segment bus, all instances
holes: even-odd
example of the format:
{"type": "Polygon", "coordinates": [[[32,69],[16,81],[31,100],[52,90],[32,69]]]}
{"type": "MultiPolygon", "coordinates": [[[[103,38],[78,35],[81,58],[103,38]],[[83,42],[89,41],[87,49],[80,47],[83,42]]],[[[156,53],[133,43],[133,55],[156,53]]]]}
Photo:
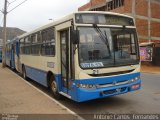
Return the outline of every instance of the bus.
{"type": "Polygon", "coordinates": [[[0,46],[0,62],[2,62],[2,46],[0,46]]]}
{"type": "Polygon", "coordinates": [[[6,49],[5,53],[6,59],[6,65],[10,67],[12,69],[16,69],[17,68],[18,71],[18,67],[16,67],[18,65],[17,61],[19,60],[19,50],[18,52],[19,48],[19,39],[18,38],[14,38],[13,40],[7,42],[6,45],[6,49]]]}
{"type": "Polygon", "coordinates": [[[64,96],[74,101],[78,102],[82,102],[95,99],[105,98],[110,96],[114,96],[138,90],[141,88],[140,67],[140,63],[139,46],[137,33],[135,24],[133,18],[129,16],[121,14],[109,12],[89,11],[84,11],[82,12],[76,12],[69,15],[59,20],[53,22],[29,32],[24,34],[20,36],[11,44],[16,47],[11,47],[12,51],[14,51],[14,55],[15,69],[20,72],[25,79],[29,78],[50,89],[56,99],[60,99],[63,95],[64,96]]]}

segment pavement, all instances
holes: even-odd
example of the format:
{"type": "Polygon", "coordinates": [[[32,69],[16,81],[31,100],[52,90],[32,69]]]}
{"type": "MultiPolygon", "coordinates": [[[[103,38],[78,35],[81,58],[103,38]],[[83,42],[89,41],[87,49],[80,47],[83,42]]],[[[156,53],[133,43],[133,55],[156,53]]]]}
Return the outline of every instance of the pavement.
{"type": "MultiPolygon", "coordinates": [[[[77,119],[77,116],[69,110],[64,107],[66,106],[62,106],[57,102],[53,99],[46,96],[41,92],[37,90],[26,82],[26,81],[19,76],[17,75],[9,69],[7,68],[3,68],[3,70],[0,63],[0,110],[1,116],[0,114],[0,119],[4,117],[5,118],[6,117],[6,113],[9,114],[18,114],[22,116],[20,117],[25,117],[26,113],[28,116],[30,113],[30,117],[37,117],[41,114],[42,116],[38,119],[42,118],[49,117],[49,114],[52,119],[53,120],[61,120],[63,119],[68,120],[72,120],[77,119]],[[47,116],[44,115],[48,114],[47,115],[47,116]]],[[[48,120],[50,119],[48,118],[47,118],[48,120]]]]}
{"type": "Polygon", "coordinates": [[[142,64],[141,67],[141,72],[143,73],[147,73],[160,74],[160,66],[158,66],[150,64],[142,64]]]}

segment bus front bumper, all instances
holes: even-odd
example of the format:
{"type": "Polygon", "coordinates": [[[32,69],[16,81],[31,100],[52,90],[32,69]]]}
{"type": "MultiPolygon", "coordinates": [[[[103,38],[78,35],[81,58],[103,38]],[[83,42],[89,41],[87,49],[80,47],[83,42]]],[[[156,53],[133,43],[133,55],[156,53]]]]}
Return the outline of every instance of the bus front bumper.
{"type": "Polygon", "coordinates": [[[129,92],[136,91],[134,90],[139,90],[141,87],[141,81],[140,79],[132,83],[128,84],[127,84],[116,86],[101,88],[90,89],[78,88],[77,87],[75,88],[76,96],[75,95],[73,99],[78,102],[82,102],[95,99],[103,98],[111,96],[113,96],[126,93],[129,92]]]}

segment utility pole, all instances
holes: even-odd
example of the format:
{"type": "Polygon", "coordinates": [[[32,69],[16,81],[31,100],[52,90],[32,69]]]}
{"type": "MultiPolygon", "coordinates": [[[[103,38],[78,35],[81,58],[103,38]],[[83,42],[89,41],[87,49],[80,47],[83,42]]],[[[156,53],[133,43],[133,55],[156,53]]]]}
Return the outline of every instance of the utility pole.
{"type": "Polygon", "coordinates": [[[16,1],[17,0],[15,0],[10,3],[6,0],[5,0],[4,5],[4,10],[2,11],[0,10],[4,15],[3,29],[3,44],[2,57],[2,67],[5,68],[6,66],[6,58],[5,54],[6,48],[6,43],[7,39],[6,32],[6,22],[7,14],[9,13],[21,5],[28,0],[25,0],[19,4],[9,11],[7,11],[7,3],[11,4],[12,3],[16,1]]]}
{"type": "Polygon", "coordinates": [[[4,7],[4,11],[3,12],[4,16],[3,29],[3,44],[2,57],[2,66],[3,68],[6,67],[6,58],[5,54],[6,48],[6,24],[7,10],[7,0],[5,0],[4,7]]]}

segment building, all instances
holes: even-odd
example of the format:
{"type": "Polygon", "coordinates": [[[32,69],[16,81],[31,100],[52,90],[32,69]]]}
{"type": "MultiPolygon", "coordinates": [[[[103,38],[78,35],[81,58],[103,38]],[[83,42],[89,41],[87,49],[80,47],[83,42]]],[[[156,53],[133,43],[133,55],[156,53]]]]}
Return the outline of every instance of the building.
{"type": "Polygon", "coordinates": [[[135,19],[136,24],[140,42],[160,42],[160,0],[90,0],[90,2],[84,5],[77,9],[80,11],[90,10],[91,11],[108,11],[120,13],[130,15],[134,17],[135,19]]]}

